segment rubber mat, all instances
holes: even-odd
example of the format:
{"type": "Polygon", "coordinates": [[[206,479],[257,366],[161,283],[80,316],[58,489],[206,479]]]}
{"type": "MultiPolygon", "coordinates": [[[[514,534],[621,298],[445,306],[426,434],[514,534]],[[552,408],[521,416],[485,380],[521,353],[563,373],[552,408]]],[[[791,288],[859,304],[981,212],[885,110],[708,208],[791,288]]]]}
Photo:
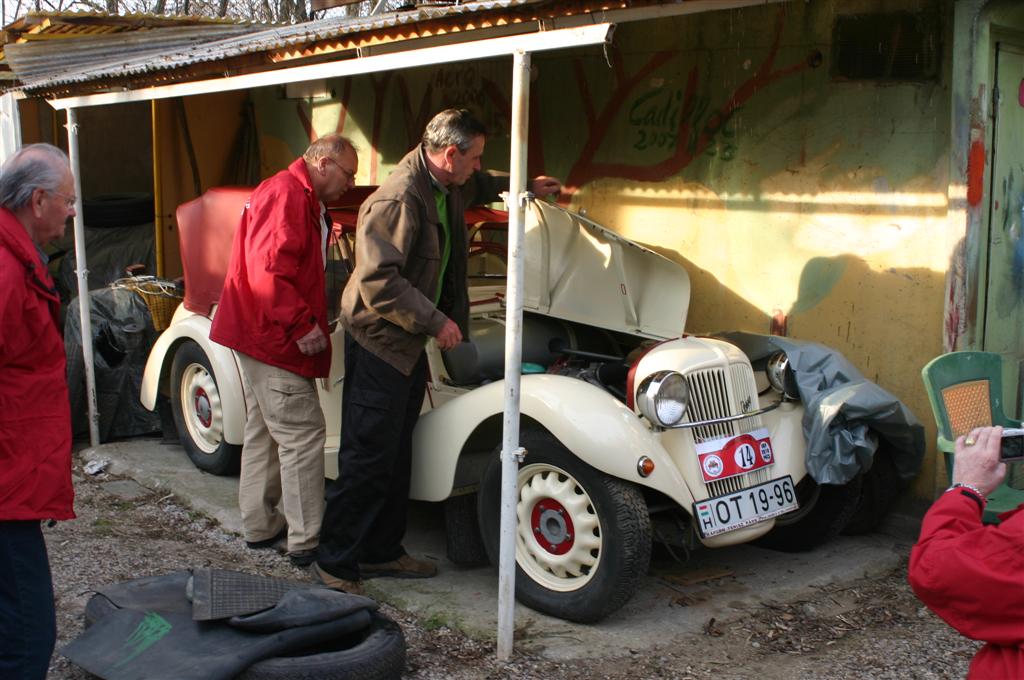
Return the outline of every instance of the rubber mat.
{"type": "Polygon", "coordinates": [[[111,585],[99,589],[93,600],[110,600],[96,614],[91,626],[61,651],[62,655],[85,670],[107,680],[217,680],[234,677],[256,661],[314,648],[369,626],[377,603],[370,598],[334,591],[313,584],[269,578],[217,569],[193,569],[111,585]],[[203,618],[215,614],[222,618],[196,619],[197,606],[203,618]]]}
{"type": "Polygon", "coordinates": [[[319,584],[264,577],[228,570],[205,568],[192,569],[193,582],[191,587],[192,619],[199,621],[221,619],[258,612],[274,606],[286,592],[296,590],[323,589],[319,584]]]}
{"type": "Polygon", "coordinates": [[[371,620],[370,612],[364,609],[331,621],[281,630],[266,634],[243,631],[221,623],[194,621],[188,614],[118,609],[94,624],[62,650],[62,655],[90,673],[107,680],[229,680],[260,659],[286,655],[291,651],[310,648],[368,626],[371,620]]]}

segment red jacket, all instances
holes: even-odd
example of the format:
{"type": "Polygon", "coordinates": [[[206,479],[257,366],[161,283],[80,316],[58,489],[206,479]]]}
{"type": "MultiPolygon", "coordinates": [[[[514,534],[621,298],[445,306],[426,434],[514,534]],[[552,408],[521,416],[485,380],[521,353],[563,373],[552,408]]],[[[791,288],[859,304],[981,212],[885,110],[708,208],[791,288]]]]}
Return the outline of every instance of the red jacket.
{"type": "Polygon", "coordinates": [[[64,344],[58,328],[59,300],[52,280],[26,230],[8,210],[0,208],[0,520],[74,519],[73,504],[74,493],[71,478],[71,427],[64,344]]]}
{"type": "Polygon", "coordinates": [[[953,491],[945,494],[936,501],[925,516],[920,537],[911,554],[908,580],[918,597],[933,611],[959,632],[969,638],[988,642],[975,656],[967,677],[981,679],[1024,678],[1024,517],[1023,506],[1002,516],[1000,525],[982,525],[980,505],[965,492],[953,491]]]}
{"type": "Polygon", "coordinates": [[[300,157],[286,169],[261,183],[250,196],[234,238],[229,267],[210,333],[212,340],[263,362],[310,378],[328,376],[331,358],[331,348],[308,357],[299,351],[296,341],[318,326],[328,336],[320,203],[311,184],[304,160],[300,157]]]}

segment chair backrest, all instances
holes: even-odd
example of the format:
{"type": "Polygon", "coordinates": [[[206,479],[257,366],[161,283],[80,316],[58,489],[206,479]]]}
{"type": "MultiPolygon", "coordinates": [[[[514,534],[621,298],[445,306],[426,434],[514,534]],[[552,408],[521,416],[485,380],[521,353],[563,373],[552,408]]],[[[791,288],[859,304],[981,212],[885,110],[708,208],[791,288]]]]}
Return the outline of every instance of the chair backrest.
{"type": "Polygon", "coordinates": [[[974,351],[961,351],[942,355],[929,362],[922,370],[922,375],[940,436],[950,441],[976,427],[995,424],[1003,424],[1006,419],[1002,407],[1001,356],[995,353],[974,351]]]}

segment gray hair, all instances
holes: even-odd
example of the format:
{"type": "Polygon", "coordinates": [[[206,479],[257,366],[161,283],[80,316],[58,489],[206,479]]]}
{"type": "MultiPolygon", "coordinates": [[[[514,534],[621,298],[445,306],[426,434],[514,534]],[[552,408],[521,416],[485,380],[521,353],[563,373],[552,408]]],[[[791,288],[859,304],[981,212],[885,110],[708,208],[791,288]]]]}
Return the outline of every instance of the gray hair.
{"type": "Polygon", "coordinates": [[[69,171],[69,159],[63,150],[45,142],[24,146],[11,157],[0,169],[0,205],[10,210],[16,210],[28,204],[35,190],[56,191],[65,178],[65,173],[69,171]]]}
{"type": "Polygon", "coordinates": [[[303,155],[304,160],[313,163],[325,156],[333,159],[339,157],[347,151],[357,154],[356,148],[349,138],[335,133],[325,135],[312,142],[303,155]]]}
{"type": "Polygon", "coordinates": [[[429,153],[436,153],[451,145],[455,145],[460,153],[466,153],[472,145],[476,137],[487,136],[487,130],[484,124],[479,120],[467,109],[447,109],[435,115],[427,125],[421,140],[429,153]]]}

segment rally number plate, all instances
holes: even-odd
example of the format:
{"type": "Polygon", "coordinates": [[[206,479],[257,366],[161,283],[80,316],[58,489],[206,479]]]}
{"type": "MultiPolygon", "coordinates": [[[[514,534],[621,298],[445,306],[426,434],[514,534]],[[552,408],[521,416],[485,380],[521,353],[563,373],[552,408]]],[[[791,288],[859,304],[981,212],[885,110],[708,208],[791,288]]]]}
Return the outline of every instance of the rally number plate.
{"type": "Polygon", "coordinates": [[[736,492],[699,502],[693,503],[694,517],[702,537],[707,538],[750,525],[790,512],[798,508],[794,485],[789,475],[736,492]]]}
{"type": "Polygon", "coordinates": [[[702,476],[705,483],[736,476],[771,466],[774,462],[774,454],[770,436],[767,428],[761,428],[749,433],[702,442],[695,445],[702,476]]]}

